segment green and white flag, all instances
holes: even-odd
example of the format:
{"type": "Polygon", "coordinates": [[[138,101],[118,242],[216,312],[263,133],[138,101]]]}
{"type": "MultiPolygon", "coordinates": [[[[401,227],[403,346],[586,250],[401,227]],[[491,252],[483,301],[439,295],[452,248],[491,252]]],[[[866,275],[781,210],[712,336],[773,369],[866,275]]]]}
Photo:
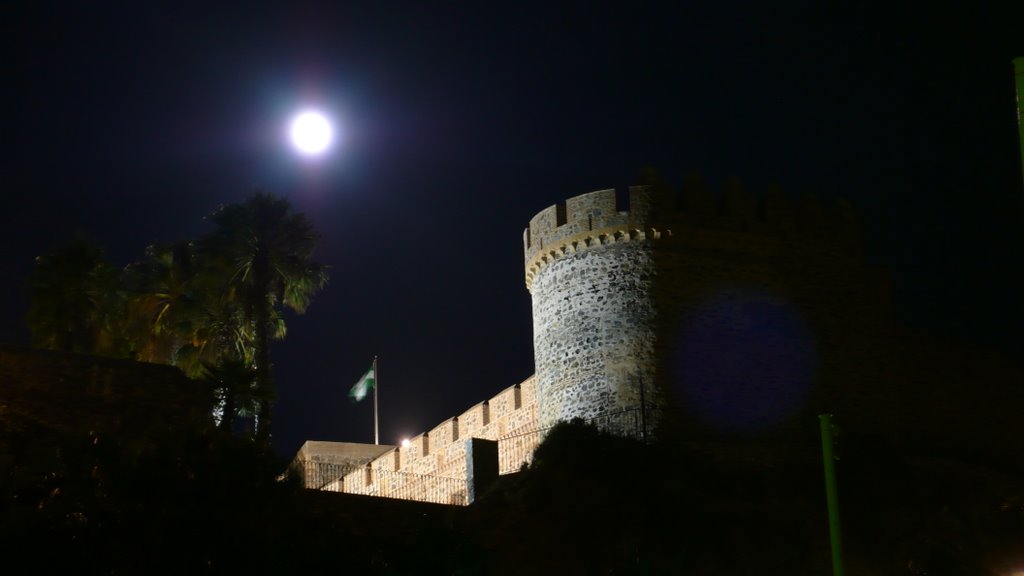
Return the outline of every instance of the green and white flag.
{"type": "Polygon", "coordinates": [[[362,400],[375,385],[375,372],[373,367],[371,367],[350,390],[349,397],[358,402],[362,400]]]}

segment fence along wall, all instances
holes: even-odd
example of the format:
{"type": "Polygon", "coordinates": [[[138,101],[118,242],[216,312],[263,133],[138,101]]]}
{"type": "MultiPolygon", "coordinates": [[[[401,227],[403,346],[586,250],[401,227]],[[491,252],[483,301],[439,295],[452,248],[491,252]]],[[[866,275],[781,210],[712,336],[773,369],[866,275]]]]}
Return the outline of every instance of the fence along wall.
{"type": "Polygon", "coordinates": [[[527,379],[470,408],[458,415],[411,439],[407,447],[381,447],[385,452],[363,463],[353,460],[326,459],[318,457],[304,447],[296,461],[301,470],[305,487],[330,491],[461,505],[466,504],[466,439],[477,438],[492,440],[510,439],[499,443],[499,459],[502,473],[513,472],[528,463],[539,440],[534,376],[527,379]]]}

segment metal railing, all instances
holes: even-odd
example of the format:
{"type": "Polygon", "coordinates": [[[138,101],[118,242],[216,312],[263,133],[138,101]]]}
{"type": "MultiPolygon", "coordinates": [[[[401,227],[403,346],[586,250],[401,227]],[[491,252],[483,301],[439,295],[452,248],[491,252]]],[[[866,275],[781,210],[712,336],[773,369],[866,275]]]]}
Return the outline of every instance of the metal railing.
{"type": "Polygon", "coordinates": [[[308,461],[298,464],[296,472],[302,476],[304,488],[343,493],[369,495],[382,497],[454,505],[467,505],[467,481],[464,479],[386,470],[364,466],[323,462],[308,461]]]}
{"type": "Polygon", "coordinates": [[[607,413],[585,420],[585,422],[594,426],[601,431],[622,437],[643,440],[647,439],[646,423],[643,410],[638,407],[607,413]]]}
{"type": "Polygon", "coordinates": [[[315,461],[304,461],[294,463],[288,473],[298,475],[304,488],[321,490],[329,484],[336,481],[361,468],[357,466],[315,461]]]}
{"type": "MultiPolygon", "coordinates": [[[[551,427],[547,427],[504,436],[498,439],[499,467],[499,474],[503,475],[517,472],[532,462],[533,454],[551,427]]],[[[642,409],[638,407],[607,413],[588,419],[584,419],[585,423],[592,425],[603,432],[644,441],[647,439],[646,423],[642,409]]]]}
{"type": "Polygon", "coordinates": [[[504,436],[498,439],[499,475],[504,475],[520,471],[532,462],[534,452],[549,428],[543,428],[521,433],[504,436]]]}
{"type": "Polygon", "coordinates": [[[455,505],[466,505],[468,492],[466,479],[376,469],[370,468],[367,477],[362,480],[366,485],[367,491],[345,490],[346,492],[357,493],[400,499],[455,505]]]}

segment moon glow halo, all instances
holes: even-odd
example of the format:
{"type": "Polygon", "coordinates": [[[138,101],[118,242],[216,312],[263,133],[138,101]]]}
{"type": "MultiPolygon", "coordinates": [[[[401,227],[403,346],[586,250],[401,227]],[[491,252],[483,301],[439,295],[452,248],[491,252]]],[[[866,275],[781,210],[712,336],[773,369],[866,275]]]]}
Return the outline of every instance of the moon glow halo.
{"type": "Polygon", "coordinates": [[[291,122],[289,132],[292,143],[299,152],[308,155],[319,155],[328,149],[332,142],[334,136],[331,124],[323,114],[315,111],[305,111],[295,116],[291,122]]]}

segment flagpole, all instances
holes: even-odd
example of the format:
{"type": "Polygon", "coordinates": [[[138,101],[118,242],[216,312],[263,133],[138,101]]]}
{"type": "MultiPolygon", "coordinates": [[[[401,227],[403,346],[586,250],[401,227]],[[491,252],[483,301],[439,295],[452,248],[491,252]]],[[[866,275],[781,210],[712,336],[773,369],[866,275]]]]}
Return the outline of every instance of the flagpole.
{"type": "Polygon", "coordinates": [[[375,445],[379,445],[379,435],[378,414],[377,391],[379,384],[379,374],[377,366],[377,357],[375,354],[373,362],[374,383],[373,387],[374,401],[374,425],[375,445]]]}

